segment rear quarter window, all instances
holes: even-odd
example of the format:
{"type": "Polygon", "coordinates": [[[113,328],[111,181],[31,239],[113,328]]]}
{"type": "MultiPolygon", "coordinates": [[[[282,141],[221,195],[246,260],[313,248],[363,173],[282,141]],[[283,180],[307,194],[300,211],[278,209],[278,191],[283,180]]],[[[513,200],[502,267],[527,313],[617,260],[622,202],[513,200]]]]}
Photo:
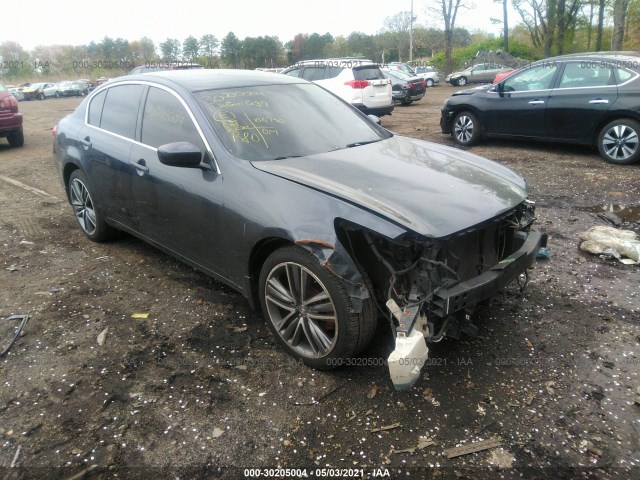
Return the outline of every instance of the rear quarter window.
{"type": "Polygon", "coordinates": [[[100,126],[100,121],[105,98],[106,98],[106,90],[99,93],[93,97],[89,105],[88,124],[98,127],[100,126]]]}

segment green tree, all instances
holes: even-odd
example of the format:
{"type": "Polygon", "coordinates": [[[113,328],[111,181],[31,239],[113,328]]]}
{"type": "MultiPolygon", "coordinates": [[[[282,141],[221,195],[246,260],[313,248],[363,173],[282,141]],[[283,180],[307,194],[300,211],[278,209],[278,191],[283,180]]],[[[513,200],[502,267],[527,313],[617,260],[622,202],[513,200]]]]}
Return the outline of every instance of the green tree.
{"type": "Polygon", "coordinates": [[[200,45],[197,39],[191,35],[185,39],[183,43],[182,50],[182,54],[184,59],[192,62],[195,62],[199,54],[200,50],[200,45]]]}
{"type": "Polygon", "coordinates": [[[163,42],[160,43],[160,48],[162,55],[162,59],[166,62],[175,62],[178,58],[180,51],[180,42],[176,39],[172,39],[168,38],[163,42]]]}
{"type": "Polygon", "coordinates": [[[226,64],[234,68],[238,68],[238,64],[240,51],[242,46],[242,42],[237,38],[233,32],[229,32],[222,41],[221,46],[221,57],[226,64]]]}

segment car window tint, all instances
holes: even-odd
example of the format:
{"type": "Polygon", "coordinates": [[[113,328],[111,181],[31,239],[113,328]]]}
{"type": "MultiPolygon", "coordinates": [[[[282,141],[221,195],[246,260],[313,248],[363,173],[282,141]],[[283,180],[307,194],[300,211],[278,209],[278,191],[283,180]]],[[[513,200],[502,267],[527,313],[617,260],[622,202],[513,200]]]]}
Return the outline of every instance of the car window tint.
{"type": "Polygon", "coordinates": [[[521,71],[511,75],[503,82],[503,91],[507,92],[549,89],[558,67],[558,63],[545,63],[521,71]]]}
{"type": "Polygon", "coordinates": [[[302,74],[302,78],[309,81],[320,80],[324,79],[324,74],[325,66],[314,67],[316,66],[308,66],[304,68],[302,74]]]}
{"type": "Polygon", "coordinates": [[[188,142],[198,147],[201,151],[205,150],[204,144],[186,109],[174,95],[162,89],[152,87],[149,91],[145,105],[142,122],[141,142],[155,148],[165,144],[176,142],[188,142]]]}
{"type": "Polygon", "coordinates": [[[143,88],[143,85],[119,85],[108,89],[102,112],[100,127],[111,132],[133,139],[135,138],[135,133],[137,120],[138,110],[143,88]]]}
{"type": "Polygon", "coordinates": [[[93,97],[89,105],[88,124],[98,127],[100,126],[100,121],[104,103],[106,96],[106,90],[102,91],[93,97]]]}
{"type": "Polygon", "coordinates": [[[560,81],[559,88],[571,88],[590,87],[611,85],[613,80],[611,69],[607,66],[596,62],[568,62],[566,65],[560,81]]]}
{"type": "Polygon", "coordinates": [[[372,66],[370,67],[364,67],[354,68],[353,71],[355,80],[373,80],[384,79],[385,77],[381,70],[377,67],[372,66]]]}
{"type": "Polygon", "coordinates": [[[275,160],[280,158],[310,155],[348,148],[347,145],[378,141],[390,137],[390,133],[374,124],[352,107],[322,88],[314,84],[298,84],[270,85],[255,87],[242,87],[196,92],[196,97],[206,113],[211,124],[227,150],[235,157],[248,160],[275,160]]]}
{"type": "Polygon", "coordinates": [[[331,66],[327,66],[326,71],[325,69],[325,74],[324,78],[326,79],[333,78],[337,77],[343,70],[343,68],[339,67],[331,66]]]}
{"type": "Polygon", "coordinates": [[[615,68],[618,80],[618,83],[623,83],[628,80],[633,76],[633,73],[627,70],[620,68],[615,68]]]}

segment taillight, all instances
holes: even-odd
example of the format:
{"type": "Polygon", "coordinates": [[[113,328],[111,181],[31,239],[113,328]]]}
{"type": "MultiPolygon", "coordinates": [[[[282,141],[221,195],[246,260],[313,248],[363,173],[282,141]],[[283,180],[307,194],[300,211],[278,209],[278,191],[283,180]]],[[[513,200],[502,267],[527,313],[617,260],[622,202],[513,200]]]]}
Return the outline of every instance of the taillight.
{"type": "Polygon", "coordinates": [[[17,113],[18,111],[18,105],[17,101],[13,95],[10,95],[0,100],[0,108],[3,109],[10,109],[13,113],[17,113]]]}
{"type": "Polygon", "coordinates": [[[349,80],[351,81],[347,81],[343,84],[350,86],[355,89],[363,89],[369,86],[369,81],[365,80],[349,80]]]}

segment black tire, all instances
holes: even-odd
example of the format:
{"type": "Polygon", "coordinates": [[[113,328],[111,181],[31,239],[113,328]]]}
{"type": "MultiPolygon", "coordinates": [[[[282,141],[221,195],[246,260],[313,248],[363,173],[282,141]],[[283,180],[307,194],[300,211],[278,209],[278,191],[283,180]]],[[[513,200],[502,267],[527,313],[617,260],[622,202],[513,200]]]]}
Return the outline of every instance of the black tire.
{"type": "Polygon", "coordinates": [[[55,94],[55,98],[60,98],[60,94],[59,91],[56,91],[55,94]]]}
{"type": "Polygon", "coordinates": [[[10,134],[7,135],[7,140],[9,144],[12,148],[22,147],[24,144],[24,136],[23,129],[21,128],[14,131],[10,134]]]}
{"type": "Polygon", "coordinates": [[[455,141],[462,146],[470,146],[478,143],[480,136],[480,124],[476,116],[472,113],[468,111],[464,111],[457,114],[454,118],[452,125],[452,134],[455,141]]]}
{"type": "MultiPolygon", "coordinates": [[[[305,249],[295,245],[281,248],[270,255],[262,267],[259,283],[260,299],[263,313],[274,335],[289,354],[316,369],[331,369],[343,364],[339,359],[351,358],[366,347],[374,334],[377,323],[377,317],[372,295],[363,301],[362,313],[352,313],[352,304],[341,280],[331,272],[320,265],[318,259],[305,249]]],[[[368,277],[363,275],[369,289],[368,277]]]]}
{"type": "Polygon", "coordinates": [[[456,84],[458,86],[463,86],[467,85],[467,81],[466,77],[461,77],[457,79],[456,84]]]}
{"type": "Polygon", "coordinates": [[[44,100],[45,98],[45,97],[44,93],[41,93],[37,94],[37,99],[40,100],[44,100]]]}
{"type": "Polygon", "coordinates": [[[427,79],[426,81],[427,87],[433,87],[434,85],[434,80],[432,79],[427,79]]]}
{"type": "Polygon", "coordinates": [[[413,100],[404,100],[400,103],[402,103],[402,105],[407,106],[411,105],[412,101],[413,100]]]}
{"type": "Polygon", "coordinates": [[[637,163],[640,159],[640,122],[630,119],[620,119],[611,122],[604,126],[600,132],[597,139],[597,145],[600,155],[607,161],[611,163],[623,165],[637,163]]]}
{"type": "Polygon", "coordinates": [[[73,171],[69,179],[68,192],[68,197],[79,225],[85,235],[91,240],[97,242],[102,242],[110,240],[114,237],[116,230],[106,224],[99,209],[94,203],[87,179],[84,173],[78,169],[73,171]]]}

